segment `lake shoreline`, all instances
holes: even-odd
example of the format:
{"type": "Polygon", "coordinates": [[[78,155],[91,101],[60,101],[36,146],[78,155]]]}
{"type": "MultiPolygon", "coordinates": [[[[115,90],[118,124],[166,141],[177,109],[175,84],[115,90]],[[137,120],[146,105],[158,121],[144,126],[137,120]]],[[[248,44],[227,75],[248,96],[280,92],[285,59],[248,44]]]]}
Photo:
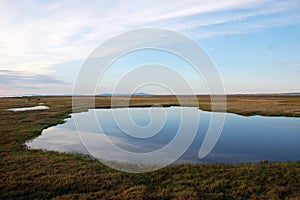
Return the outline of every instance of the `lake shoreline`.
{"type": "MultiPolygon", "coordinates": [[[[251,94],[247,95],[226,95],[226,110],[222,108],[224,102],[220,101],[221,102],[216,101],[214,112],[225,112],[232,113],[244,116],[252,116],[256,115],[265,116],[275,116],[296,117],[300,117],[300,95],[284,95],[280,94],[276,95],[270,95],[251,94]],[[219,110],[218,107],[222,107],[219,110]]],[[[93,97],[95,101],[89,108],[113,108],[124,107],[150,107],[159,105],[163,107],[176,106],[195,106],[192,96],[186,95],[172,96],[174,95],[159,95],[155,96],[133,96],[129,97],[125,96],[94,96],[96,97],[88,96],[74,96],[84,101],[91,101],[93,97]],[[178,96],[182,102],[179,104],[178,96]],[[112,107],[111,103],[112,99],[114,103],[112,107]]],[[[56,101],[61,103],[65,106],[68,107],[72,106],[72,96],[34,96],[30,97],[24,96],[26,97],[6,97],[0,99],[0,108],[8,109],[13,108],[13,105],[21,105],[19,104],[13,104],[9,106],[10,103],[22,103],[23,106],[35,106],[43,100],[51,102],[56,101]],[[1,102],[8,101],[6,105],[1,102]]],[[[206,111],[212,111],[211,99],[209,95],[197,95],[199,109],[206,111]]],[[[218,99],[219,95],[213,95],[214,98],[218,99]]],[[[72,111],[77,112],[75,107],[72,111]]],[[[87,103],[91,105],[91,102],[87,103]]]]}
{"type": "MultiPolygon", "coordinates": [[[[217,114],[207,111],[203,111],[197,108],[173,106],[165,108],[157,107],[153,108],[145,107],[122,107],[89,109],[87,112],[75,113],[64,123],[42,131],[42,135],[30,142],[26,142],[26,146],[36,149],[56,150],[60,152],[67,152],[71,153],[76,152],[95,155],[95,158],[120,162],[129,162],[143,164],[162,164],[163,161],[175,156],[177,163],[255,163],[266,160],[271,161],[295,161],[300,160],[300,156],[296,154],[300,149],[295,141],[300,141],[298,124],[300,119],[291,117],[273,117],[257,116],[247,117],[229,113],[226,114],[223,128],[220,131],[220,137],[210,153],[204,159],[198,156],[200,147],[204,145],[203,140],[204,136],[210,134],[207,130],[212,115],[217,114]],[[170,150],[167,157],[158,152],[155,158],[134,157],[128,154],[124,154],[117,149],[112,148],[106,140],[106,137],[117,146],[132,152],[146,153],[158,150],[173,141],[179,130],[177,126],[182,122],[190,125],[182,131],[185,138],[189,138],[193,145],[188,144],[188,149],[181,155],[176,156],[170,150]],[[123,118],[118,118],[118,116],[123,117],[125,113],[130,113],[131,120],[129,121],[123,118]],[[182,117],[190,118],[192,114],[194,122],[182,121],[182,117]],[[151,138],[143,136],[150,134],[147,130],[151,130],[151,138]],[[193,130],[193,124],[198,124],[193,130]],[[163,124],[157,123],[164,120],[163,124]],[[164,112],[164,116],[158,115],[164,112]],[[144,126],[150,128],[145,130],[144,126]]],[[[180,141],[177,141],[177,147],[173,149],[186,145],[180,141]]]]}

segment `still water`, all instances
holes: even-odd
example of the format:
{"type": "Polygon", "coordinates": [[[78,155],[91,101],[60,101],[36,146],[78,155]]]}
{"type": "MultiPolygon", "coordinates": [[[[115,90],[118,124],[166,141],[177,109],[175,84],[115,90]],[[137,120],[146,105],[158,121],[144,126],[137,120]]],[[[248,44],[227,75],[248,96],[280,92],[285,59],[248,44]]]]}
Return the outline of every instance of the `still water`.
{"type": "Polygon", "coordinates": [[[6,109],[8,110],[17,112],[20,111],[25,111],[40,110],[45,110],[49,109],[49,107],[40,105],[40,106],[29,107],[15,108],[6,109]]]}
{"type": "MultiPolygon", "coordinates": [[[[174,139],[181,124],[182,118],[181,107],[171,107],[167,108],[155,108],[157,112],[156,119],[152,112],[153,108],[129,108],[107,109],[91,109],[87,112],[71,114],[71,118],[66,119],[64,124],[60,124],[50,128],[43,130],[42,135],[25,144],[30,148],[37,149],[51,150],[63,152],[74,152],[97,155],[97,158],[110,159],[115,161],[130,162],[136,162],[124,155],[120,155],[105,142],[108,140],[118,148],[128,152],[138,153],[147,153],[162,149],[174,139]],[[123,117],[125,113],[130,113],[130,119],[123,117]],[[156,120],[158,115],[159,120],[156,120]]],[[[282,117],[266,117],[258,116],[246,117],[233,114],[227,113],[225,123],[220,136],[216,144],[210,153],[204,158],[200,159],[198,155],[210,122],[211,116],[211,112],[202,111],[197,109],[197,113],[199,117],[196,122],[198,126],[195,133],[195,137],[191,142],[191,144],[179,159],[174,163],[180,163],[184,162],[197,163],[205,162],[214,163],[221,163],[258,162],[263,160],[276,161],[289,161],[300,160],[300,118],[282,117]]],[[[183,131],[187,138],[194,131],[185,126],[183,131]]],[[[182,145],[179,140],[174,149],[174,151],[182,145]]],[[[145,163],[151,163],[151,161],[145,157],[145,163]]],[[[196,120],[192,116],[189,121],[196,120]]],[[[181,140],[184,144],[184,137],[181,140]]],[[[164,158],[159,159],[163,162],[164,158]]]]}

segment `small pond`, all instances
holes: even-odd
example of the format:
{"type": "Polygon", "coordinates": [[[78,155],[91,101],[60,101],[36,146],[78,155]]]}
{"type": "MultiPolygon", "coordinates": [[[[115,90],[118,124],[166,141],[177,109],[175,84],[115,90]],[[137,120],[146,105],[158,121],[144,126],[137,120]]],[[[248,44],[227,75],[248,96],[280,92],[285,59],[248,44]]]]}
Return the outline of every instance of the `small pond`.
{"type": "MultiPolygon", "coordinates": [[[[127,162],[135,162],[135,161],[119,155],[106,145],[104,137],[108,138],[119,148],[132,152],[139,153],[147,153],[161,148],[170,142],[175,136],[180,125],[181,115],[181,107],[171,107],[167,108],[156,108],[157,110],[164,109],[165,120],[156,122],[155,119],[151,119],[150,114],[152,108],[128,108],[106,109],[91,109],[87,112],[71,114],[71,118],[66,119],[64,124],[60,124],[44,130],[40,136],[27,143],[28,148],[59,151],[64,152],[76,152],[86,154],[90,152],[85,148],[87,139],[83,139],[84,136],[89,138],[88,150],[92,150],[94,156],[98,151],[102,155],[109,155],[103,159],[113,158],[112,160],[127,162]],[[130,112],[131,121],[139,127],[144,128],[145,132],[137,132],[136,127],[126,126],[128,120],[124,118],[122,126],[116,122],[114,116],[123,116],[124,112],[130,112]],[[162,126],[156,130],[153,126],[147,126],[152,123],[155,126],[162,126]],[[157,133],[149,136],[149,131],[151,131],[157,133]],[[76,126],[80,131],[80,135],[76,130],[76,126]],[[139,135],[142,137],[134,137],[139,135]]],[[[276,161],[291,161],[300,160],[300,118],[254,116],[248,117],[227,113],[225,123],[221,134],[216,144],[210,153],[205,157],[201,159],[198,156],[199,150],[204,139],[211,117],[211,112],[197,110],[200,117],[197,122],[198,126],[195,137],[191,144],[185,152],[175,163],[187,162],[192,163],[225,163],[258,162],[263,160],[276,161]]],[[[193,131],[186,127],[183,131],[188,136],[193,131]]],[[[145,159],[145,163],[151,163],[151,160],[145,159]]],[[[192,116],[190,120],[195,120],[192,116]]],[[[176,145],[180,147],[180,142],[176,145]]]]}
{"type": "Polygon", "coordinates": [[[14,108],[6,109],[8,110],[17,112],[20,111],[25,111],[40,110],[45,110],[50,108],[46,106],[43,106],[43,104],[38,105],[40,106],[28,107],[14,108]]]}

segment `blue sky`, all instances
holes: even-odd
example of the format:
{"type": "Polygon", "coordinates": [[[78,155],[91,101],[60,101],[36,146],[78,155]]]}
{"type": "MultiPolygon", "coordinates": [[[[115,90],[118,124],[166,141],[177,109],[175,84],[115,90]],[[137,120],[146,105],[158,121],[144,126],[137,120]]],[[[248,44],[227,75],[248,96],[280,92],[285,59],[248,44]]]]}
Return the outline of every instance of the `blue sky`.
{"type": "MultiPolygon", "coordinates": [[[[0,0],[0,96],[30,94],[70,94],[73,90],[73,84],[83,62],[96,47],[105,41],[118,34],[138,28],[156,27],[176,31],[191,38],[204,48],[215,64],[223,80],[226,92],[233,93],[300,92],[300,0],[277,1],[273,0],[252,0],[198,1],[194,0],[180,1],[110,1],[106,0],[85,2],[81,1],[10,1],[0,0]]],[[[169,55],[162,53],[144,51],[128,57],[126,62],[119,61],[119,65],[129,66],[135,63],[137,59],[143,57],[140,61],[147,61],[146,56],[154,57],[160,62],[167,60],[174,61],[166,63],[179,70],[186,64],[175,59],[167,59],[169,55]]],[[[186,73],[188,78],[193,79],[193,72],[185,69],[181,73],[186,73]]],[[[103,91],[97,92],[109,92],[110,87],[104,87],[103,91]]],[[[114,77],[117,77],[118,71],[117,62],[114,77]]],[[[206,91],[199,86],[199,93],[206,91]]],[[[124,87],[121,92],[127,92],[124,87]]],[[[156,91],[148,88],[147,91],[156,91]]],[[[110,85],[109,81],[105,84],[110,85]]]]}

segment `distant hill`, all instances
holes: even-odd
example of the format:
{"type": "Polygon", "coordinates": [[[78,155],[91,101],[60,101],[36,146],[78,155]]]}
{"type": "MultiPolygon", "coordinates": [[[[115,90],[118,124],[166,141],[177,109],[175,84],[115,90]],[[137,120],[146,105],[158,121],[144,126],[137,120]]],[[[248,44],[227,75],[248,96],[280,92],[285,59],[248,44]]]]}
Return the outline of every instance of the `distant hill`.
{"type": "Polygon", "coordinates": [[[294,92],[292,93],[281,93],[284,95],[300,95],[300,92],[294,92]]]}
{"type": "Polygon", "coordinates": [[[153,96],[153,94],[151,94],[143,92],[137,92],[135,93],[131,93],[133,94],[127,93],[104,93],[96,95],[97,96],[153,96]]]}
{"type": "MultiPolygon", "coordinates": [[[[86,96],[83,94],[25,94],[7,95],[1,95],[0,93],[0,98],[11,97],[25,97],[44,96],[71,96],[69,97],[76,96],[86,96]]],[[[143,92],[136,92],[132,94],[128,93],[105,93],[97,94],[94,96],[160,96],[160,94],[155,94],[151,94],[143,92]]],[[[257,93],[241,94],[235,93],[237,94],[226,94],[229,95],[277,95],[296,96],[300,96],[300,92],[284,92],[282,93],[257,93]]],[[[208,94],[197,94],[200,95],[210,95],[208,94]]],[[[161,94],[162,95],[169,95],[167,94],[161,94]]],[[[190,95],[194,95],[196,94],[192,94],[190,95]]],[[[187,93],[186,95],[188,95],[187,93]]]]}

